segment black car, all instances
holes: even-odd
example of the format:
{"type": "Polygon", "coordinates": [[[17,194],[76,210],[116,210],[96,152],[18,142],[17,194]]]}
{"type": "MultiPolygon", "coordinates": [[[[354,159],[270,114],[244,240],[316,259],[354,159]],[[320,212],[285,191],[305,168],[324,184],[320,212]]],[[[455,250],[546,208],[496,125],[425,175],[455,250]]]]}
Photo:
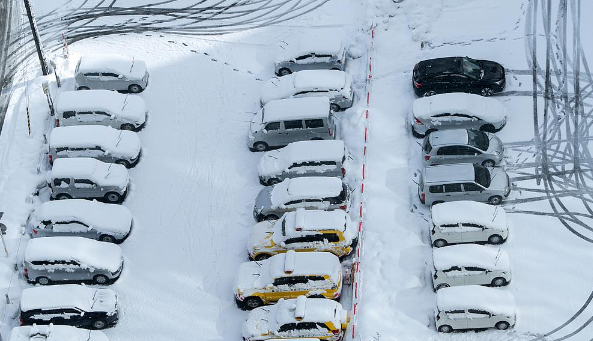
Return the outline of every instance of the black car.
{"type": "Polygon", "coordinates": [[[413,73],[413,85],[414,91],[417,96],[430,96],[439,93],[460,92],[475,93],[485,96],[489,96],[496,92],[502,91],[505,86],[505,71],[503,66],[495,62],[484,60],[477,60],[466,57],[447,57],[422,61],[414,66],[413,73]]]}

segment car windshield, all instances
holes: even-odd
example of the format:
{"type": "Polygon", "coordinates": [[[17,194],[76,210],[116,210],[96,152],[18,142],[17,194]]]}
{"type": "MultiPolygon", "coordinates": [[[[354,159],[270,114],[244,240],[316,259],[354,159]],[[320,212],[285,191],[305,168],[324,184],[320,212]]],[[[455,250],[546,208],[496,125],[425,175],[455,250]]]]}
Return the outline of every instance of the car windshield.
{"type": "Polygon", "coordinates": [[[491,182],[490,172],[484,167],[480,165],[476,164],[474,164],[475,176],[475,180],[476,182],[484,187],[488,188],[491,182]]]}
{"type": "Polygon", "coordinates": [[[480,131],[468,130],[468,144],[479,149],[485,151],[488,149],[489,145],[489,141],[488,137],[485,133],[480,131]]]}
{"type": "Polygon", "coordinates": [[[480,79],[481,77],[481,73],[482,71],[480,66],[476,61],[469,58],[463,58],[462,61],[462,68],[463,72],[465,75],[474,79],[480,79]]]}

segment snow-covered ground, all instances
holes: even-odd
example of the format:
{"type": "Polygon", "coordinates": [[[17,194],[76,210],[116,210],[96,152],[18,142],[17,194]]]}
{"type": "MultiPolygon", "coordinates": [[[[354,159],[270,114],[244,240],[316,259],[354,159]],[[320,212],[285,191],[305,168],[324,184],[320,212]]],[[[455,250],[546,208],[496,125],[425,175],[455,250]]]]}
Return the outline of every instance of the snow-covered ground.
{"type": "MultiPolygon", "coordinates": [[[[549,17],[545,1],[490,0],[367,0],[271,1],[279,7],[253,9],[247,27],[263,26],[250,30],[235,19],[212,17],[183,31],[184,17],[169,25],[136,9],[121,17],[122,0],[110,5],[96,0],[83,3],[33,1],[47,45],[58,48],[61,29],[75,37],[68,60],[60,63],[65,87],[73,87],[72,72],[78,54],[119,53],[146,60],[151,75],[149,88],[141,94],[150,110],[146,128],[139,133],[144,151],[139,165],[131,170],[131,189],[125,204],[135,217],[134,231],[122,246],[125,262],[123,276],[111,287],[118,293],[121,306],[120,323],[106,332],[111,340],[178,340],[196,338],[207,340],[237,340],[246,314],[235,307],[231,287],[238,265],[246,260],[246,239],[253,222],[252,205],[259,188],[256,166],[261,155],[246,150],[246,134],[251,113],[259,108],[260,86],[272,75],[277,43],[301,32],[322,30],[345,39],[351,47],[347,71],[353,76],[358,99],[353,108],[339,115],[342,135],[357,163],[361,161],[366,67],[371,25],[375,24],[373,72],[365,189],[366,199],[361,294],[357,312],[356,338],[367,340],[530,340],[561,327],[546,339],[555,340],[577,330],[570,340],[590,340],[593,307],[587,307],[571,321],[590,296],[593,274],[585,270],[592,259],[589,203],[591,182],[588,141],[591,78],[584,62],[575,65],[573,58],[585,58],[593,47],[585,33],[593,28],[590,22],[581,19],[582,41],[573,42],[577,1],[570,1],[566,12],[559,6],[567,1],[551,1],[549,17]],[[432,265],[428,224],[430,211],[419,203],[413,180],[421,166],[420,148],[406,124],[414,97],[410,81],[412,67],[421,59],[459,54],[498,61],[507,68],[507,90],[498,97],[509,109],[508,124],[499,134],[507,149],[505,165],[516,187],[505,205],[513,225],[509,240],[503,247],[509,254],[514,279],[507,288],[517,300],[517,324],[514,330],[444,335],[434,331],[433,310],[436,302],[428,273],[432,265]],[[536,97],[539,132],[534,135],[533,56],[537,56],[537,92],[546,92],[546,20],[550,17],[550,90],[556,96],[546,104],[541,93],[536,97]],[[239,32],[209,37],[194,35],[217,23],[239,32]],[[106,23],[128,34],[106,35],[100,32],[106,23]],[[574,78],[581,79],[582,99],[574,100],[574,78]],[[574,102],[583,103],[580,123],[573,112],[574,102]],[[567,20],[567,39],[562,38],[563,12],[567,20]],[[298,8],[300,16],[290,15],[290,3],[298,8]],[[533,176],[548,171],[552,173],[548,178],[533,176]],[[109,7],[116,15],[107,17],[109,7]]],[[[13,301],[0,310],[3,314],[2,337],[14,326],[20,288],[26,286],[11,270],[26,242],[19,227],[40,199],[29,197],[48,165],[41,152],[47,123],[40,78],[33,79],[34,68],[29,67],[29,82],[17,84],[0,140],[0,211],[4,211],[10,257],[0,265],[0,285],[13,301]],[[25,105],[29,97],[32,133],[28,136],[25,105]]],[[[125,4],[146,7],[152,1],[136,0],[125,4]]],[[[583,1],[580,13],[590,13],[593,5],[583,1]]],[[[170,3],[180,9],[193,3],[185,0],[170,3]]],[[[356,171],[347,180],[356,185],[356,171]]]]}

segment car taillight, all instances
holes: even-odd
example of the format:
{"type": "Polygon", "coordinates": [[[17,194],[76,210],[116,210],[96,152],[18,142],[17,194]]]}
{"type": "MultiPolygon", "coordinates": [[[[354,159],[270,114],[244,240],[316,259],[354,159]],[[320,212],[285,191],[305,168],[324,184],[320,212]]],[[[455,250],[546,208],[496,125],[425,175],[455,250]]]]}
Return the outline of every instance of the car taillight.
{"type": "Polygon", "coordinates": [[[328,130],[329,136],[333,136],[333,132],[332,132],[331,128],[328,128],[328,130]]]}
{"type": "Polygon", "coordinates": [[[417,118],[415,118],[415,123],[419,125],[423,125],[423,122],[421,121],[417,118]]]}
{"type": "Polygon", "coordinates": [[[58,118],[56,118],[55,121],[55,126],[58,127],[60,126],[60,122],[58,118]]]}
{"type": "Polygon", "coordinates": [[[332,331],[334,335],[338,335],[340,332],[340,330],[332,330],[332,331]]]}
{"type": "Polygon", "coordinates": [[[346,205],[341,205],[339,208],[343,210],[347,209],[346,208],[346,205]]]}
{"type": "Polygon", "coordinates": [[[421,88],[422,86],[422,84],[417,82],[417,81],[414,80],[413,82],[415,87],[417,88],[421,88]]]}
{"type": "Polygon", "coordinates": [[[341,296],[341,292],[337,292],[333,295],[333,299],[339,298],[341,296]]]}
{"type": "Polygon", "coordinates": [[[425,193],[421,193],[420,198],[421,203],[424,204],[425,202],[425,193]]]}
{"type": "Polygon", "coordinates": [[[24,319],[20,318],[20,326],[24,326],[24,319]]]}
{"type": "Polygon", "coordinates": [[[425,155],[425,160],[428,161],[430,160],[431,156],[429,155],[425,155]]]}
{"type": "Polygon", "coordinates": [[[48,155],[50,164],[54,163],[53,162],[53,155],[50,154],[48,155]]]}
{"type": "Polygon", "coordinates": [[[439,276],[435,273],[433,276],[434,279],[436,280],[438,277],[439,276]]]}
{"type": "Polygon", "coordinates": [[[343,168],[341,168],[342,176],[345,176],[346,172],[345,168],[341,167],[343,168]]]}
{"type": "Polygon", "coordinates": [[[28,278],[28,270],[25,266],[24,268],[24,276],[27,280],[28,278]]]}
{"type": "Polygon", "coordinates": [[[37,234],[39,232],[35,229],[32,229],[33,234],[37,234]]]}
{"type": "Polygon", "coordinates": [[[434,226],[431,231],[431,233],[433,236],[436,232],[434,226]]]}

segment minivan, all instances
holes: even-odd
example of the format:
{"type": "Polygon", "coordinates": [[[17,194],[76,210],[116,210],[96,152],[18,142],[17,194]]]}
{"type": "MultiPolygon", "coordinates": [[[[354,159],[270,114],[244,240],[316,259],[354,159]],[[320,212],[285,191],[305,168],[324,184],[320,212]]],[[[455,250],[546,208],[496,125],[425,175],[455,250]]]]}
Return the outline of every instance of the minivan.
{"type": "Polygon", "coordinates": [[[55,127],[52,131],[49,140],[49,159],[50,163],[59,158],[91,157],[104,162],[121,164],[127,168],[134,167],[139,161],[141,149],[140,139],[135,132],[115,129],[110,127],[102,126],[89,125],[85,126],[55,127]]]}
{"type": "Polygon", "coordinates": [[[140,93],[148,86],[149,75],[146,64],[144,61],[117,55],[85,55],[80,58],[77,64],[75,71],[76,90],[103,89],[107,90],[128,91],[131,93],[140,93]]]}
{"type": "Polygon", "coordinates": [[[129,179],[128,171],[125,166],[111,163],[105,163],[95,159],[89,158],[62,158],[54,161],[52,169],[48,174],[47,178],[51,193],[51,199],[61,200],[74,198],[93,199],[103,200],[109,203],[121,203],[127,194],[129,179]]]}
{"type": "Polygon", "coordinates": [[[334,35],[330,34],[317,34],[313,35],[305,35],[280,45],[275,63],[275,73],[279,76],[285,76],[297,71],[321,69],[330,70],[345,70],[346,54],[342,40],[334,35]]]}
{"type": "Polygon", "coordinates": [[[248,138],[248,148],[252,151],[265,151],[272,147],[280,147],[285,146],[292,142],[311,140],[330,140],[335,139],[336,129],[334,119],[330,109],[329,99],[322,97],[313,97],[309,98],[300,98],[277,100],[271,101],[252,117],[248,138]]]}
{"type": "Polygon", "coordinates": [[[117,129],[139,131],[144,127],[148,111],[146,104],[142,97],[124,94],[120,94],[114,91],[102,90],[89,90],[87,91],[65,91],[60,94],[56,106],[56,126],[100,125],[113,127],[117,129]]]}
{"type": "Polygon", "coordinates": [[[79,236],[106,242],[121,243],[128,237],[132,227],[132,215],[128,208],[124,206],[80,199],[70,199],[72,200],[49,201],[40,205],[30,214],[27,223],[27,230],[31,238],[62,236],[79,236]]]}
{"type": "Polygon", "coordinates": [[[421,202],[427,205],[433,205],[445,202],[464,200],[468,200],[484,202],[494,205],[499,205],[510,193],[510,180],[506,172],[498,168],[488,168],[478,164],[464,163],[460,164],[454,164],[430,166],[425,167],[421,173],[418,185],[418,195],[421,202]]]}
{"type": "Polygon", "coordinates": [[[491,328],[502,330],[508,329],[515,324],[516,318],[515,298],[511,292],[498,289],[474,285],[445,288],[437,291],[437,305],[435,311],[436,328],[439,332],[448,333],[458,330],[479,330],[491,328]]]}
{"type": "Polygon", "coordinates": [[[294,142],[285,147],[278,150],[269,151],[264,154],[261,159],[258,166],[259,179],[262,185],[273,185],[278,183],[287,178],[292,178],[308,176],[328,176],[341,177],[345,176],[346,172],[345,164],[349,157],[343,141],[339,140],[333,140],[329,141],[306,141],[294,142]]]}
{"type": "Polygon", "coordinates": [[[29,283],[36,283],[44,285],[60,282],[89,282],[103,285],[115,282],[119,277],[123,268],[123,256],[120,247],[111,243],[107,243],[80,237],[43,237],[29,240],[25,253],[23,264],[25,277],[29,283]]]}
{"type": "Polygon", "coordinates": [[[476,130],[454,129],[434,132],[424,138],[423,144],[424,160],[426,165],[434,165],[456,163],[477,163],[487,167],[493,167],[501,161],[503,157],[504,148],[502,142],[496,135],[476,130]]]}
{"type": "Polygon", "coordinates": [[[481,285],[498,287],[507,285],[511,279],[510,264],[508,254],[503,249],[479,245],[471,244],[465,245],[456,245],[439,248],[433,248],[433,289],[438,290],[444,288],[453,286],[474,285],[481,285]]]}
{"type": "Polygon", "coordinates": [[[119,317],[117,296],[114,291],[104,288],[93,288],[87,286],[72,284],[39,287],[27,288],[22,291],[20,302],[20,325],[66,325],[90,329],[103,329],[116,325],[119,317]]]}
{"type": "Polygon", "coordinates": [[[13,328],[10,334],[9,341],[90,341],[110,341],[102,331],[80,329],[75,327],[62,325],[53,325],[49,326],[43,325],[36,325],[34,326],[23,326],[13,328]]]}

